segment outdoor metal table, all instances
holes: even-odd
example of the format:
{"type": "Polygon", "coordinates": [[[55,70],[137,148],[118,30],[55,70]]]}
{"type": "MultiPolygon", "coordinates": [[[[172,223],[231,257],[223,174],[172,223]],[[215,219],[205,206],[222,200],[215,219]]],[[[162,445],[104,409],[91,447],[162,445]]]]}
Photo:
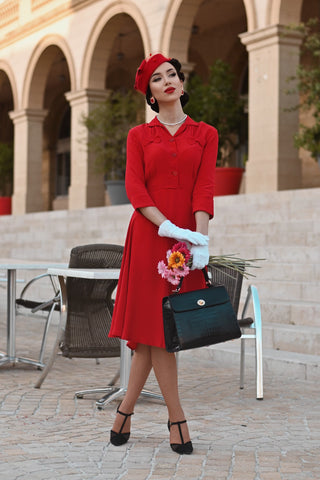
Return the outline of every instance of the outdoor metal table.
{"type": "Polygon", "coordinates": [[[67,265],[65,263],[45,261],[37,261],[0,258],[0,270],[7,270],[7,351],[4,353],[0,353],[0,366],[11,364],[13,365],[19,363],[30,364],[39,367],[44,367],[44,364],[28,358],[20,357],[16,357],[16,308],[15,304],[16,298],[16,274],[17,270],[46,270],[50,267],[63,267],[67,265]]]}
{"type": "MultiPolygon", "coordinates": [[[[61,338],[67,315],[67,294],[66,290],[65,277],[69,277],[91,279],[119,279],[120,269],[61,268],[48,268],[47,272],[51,275],[57,275],[59,281],[61,298],[60,321],[60,334],[58,334],[55,351],[57,351],[61,338]]],[[[131,364],[131,351],[126,345],[126,340],[120,340],[120,383],[119,387],[113,386],[109,386],[104,388],[91,390],[90,393],[106,394],[95,403],[100,410],[106,404],[124,394],[127,390],[131,364]]],[[[54,360],[54,354],[47,364],[41,376],[35,386],[36,388],[40,388],[50,369],[54,360]]],[[[141,395],[163,400],[163,396],[146,390],[142,390],[141,395]]],[[[76,392],[75,395],[81,397],[85,392],[76,392]]]]}

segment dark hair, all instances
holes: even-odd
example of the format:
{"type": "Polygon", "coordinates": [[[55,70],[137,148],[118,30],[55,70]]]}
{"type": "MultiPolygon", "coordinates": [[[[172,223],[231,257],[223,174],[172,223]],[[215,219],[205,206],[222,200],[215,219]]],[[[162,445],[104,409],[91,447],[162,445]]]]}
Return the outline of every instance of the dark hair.
{"type": "MultiPolygon", "coordinates": [[[[155,98],[155,103],[150,103],[150,99],[152,96],[151,91],[149,86],[148,84],[146,95],[146,100],[151,109],[156,112],[159,113],[159,106],[157,101],[155,98]]],[[[185,80],[185,76],[183,72],[181,72],[181,66],[180,62],[176,59],[172,58],[168,63],[172,64],[175,69],[176,69],[179,79],[183,81],[185,80]]],[[[183,108],[189,100],[189,95],[185,91],[184,93],[180,98],[181,104],[183,108]]]]}

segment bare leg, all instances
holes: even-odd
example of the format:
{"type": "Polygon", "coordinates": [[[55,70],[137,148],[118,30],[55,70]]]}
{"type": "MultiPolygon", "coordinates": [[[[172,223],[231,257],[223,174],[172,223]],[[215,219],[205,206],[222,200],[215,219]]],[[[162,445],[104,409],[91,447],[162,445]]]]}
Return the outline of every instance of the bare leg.
{"type": "MultiPolygon", "coordinates": [[[[173,353],[169,353],[164,349],[156,347],[151,347],[151,355],[152,365],[160,388],[168,409],[168,415],[171,422],[181,421],[185,419],[184,413],[180,402],[178,388],[178,382],[177,365],[175,356],[173,353]]],[[[170,430],[170,443],[181,443],[181,439],[179,433],[178,426],[173,426],[170,430]]],[[[187,423],[181,425],[184,442],[188,442],[190,439],[187,423]]]]}
{"type": "MultiPolygon", "coordinates": [[[[133,412],[136,403],[148,377],[151,369],[153,367],[157,380],[168,409],[168,417],[171,422],[181,421],[185,419],[183,411],[180,402],[178,390],[178,380],[176,359],[174,354],[168,353],[165,349],[139,344],[133,356],[130,373],[127,391],[124,398],[121,403],[120,411],[124,413],[129,413],[133,412]]],[[[178,427],[174,425],[170,430],[170,443],[181,443],[181,440],[178,427]]],[[[124,417],[117,413],[112,430],[118,432],[123,424],[124,417]]],[[[187,423],[181,425],[182,434],[185,443],[190,440],[187,423]]],[[[122,433],[130,432],[131,422],[131,417],[127,417],[122,433]]]]}
{"type": "MultiPolygon", "coordinates": [[[[131,366],[127,391],[121,403],[120,411],[124,413],[130,413],[134,411],[135,404],[145,384],[150,372],[152,366],[151,359],[151,347],[143,344],[138,344],[133,356],[131,366]]],[[[112,430],[118,432],[120,429],[124,419],[123,415],[117,414],[114,423],[112,430]]],[[[131,416],[126,421],[125,425],[123,429],[123,433],[129,432],[131,424],[131,416]]]]}

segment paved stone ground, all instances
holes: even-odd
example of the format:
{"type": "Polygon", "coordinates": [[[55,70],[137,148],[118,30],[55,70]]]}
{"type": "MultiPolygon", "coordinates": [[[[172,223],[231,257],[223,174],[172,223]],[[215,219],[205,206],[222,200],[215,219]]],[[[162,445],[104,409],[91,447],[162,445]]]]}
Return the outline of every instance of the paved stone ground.
{"type": "MultiPolygon", "coordinates": [[[[319,384],[281,376],[266,375],[264,381],[265,398],[262,402],[255,399],[254,371],[248,370],[245,390],[238,389],[238,369],[228,366],[218,368],[204,359],[193,359],[191,351],[180,355],[179,363],[181,394],[194,446],[194,453],[189,456],[179,456],[170,450],[166,425],[167,417],[166,408],[162,402],[141,397],[138,401],[132,423],[131,439],[124,447],[114,447],[109,442],[109,434],[117,402],[112,402],[102,410],[98,410],[93,399],[74,399],[74,392],[79,389],[102,386],[112,377],[119,364],[119,359],[102,360],[100,365],[96,365],[94,360],[70,360],[59,357],[40,390],[33,387],[40,373],[36,368],[24,365],[0,367],[0,479],[7,480],[103,480],[183,480],[187,479],[224,480],[320,480],[320,417],[319,384]]],[[[17,332],[17,350],[19,355],[35,356],[35,346],[38,342],[38,325],[36,321],[19,317],[17,332]]],[[[0,316],[0,350],[5,347],[5,322],[0,316]]],[[[159,392],[155,379],[151,376],[147,388],[159,392]]]]}

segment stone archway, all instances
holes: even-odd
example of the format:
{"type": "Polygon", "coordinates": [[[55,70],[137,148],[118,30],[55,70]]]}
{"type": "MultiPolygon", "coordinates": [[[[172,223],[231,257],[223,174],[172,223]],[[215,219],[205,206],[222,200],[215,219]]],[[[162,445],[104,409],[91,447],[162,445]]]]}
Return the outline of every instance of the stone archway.
{"type": "Polygon", "coordinates": [[[184,0],[176,1],[172,0],[167,12],[161,37],[162,41],[160,50],[166,55],[171,55],[178,58],[182,64],[186,64],[188,61],[188,47],[192,30],[192,26],[194,18],[201,3],[201,0],[193,0],[195,1],[184,0]]]}
{"type": "Polygon", "coordinates": [[[49,73],[51,68],[60,69],[59,75],[68,75],[70,85],[68,89],[75,90],[76,82],[76,78],[73,58],[66,42],[62,37],[55,35],[53,36],[48,36],[41,40],[35,49],[30,59],[25,78],[22,99],[22,108],[44,108],[44,95],[49,73]],[[58,65],[59,59],[62,65],[58,65]],[[62,62],[66,63],[63,67],[62,62]]]}
{"type": "Polygon", "coordinates": [[[90,35],[87,47],[85,53],[81,76],[80,89],[87,89],[104,90],[106,86],[106,76],[109,65],[109,59],[112,55],[112,50],[119,34],[123,34],[121,45],[122,53],[125,52],[127,66],[132,76],[135,72],[138,64],[151,50],[151,42],[145,21],[137,7],[131,3],[123,1],[120,6],[114,4],[106,9],[99,17],[90,35]]]}
{"type": "MultiPolygon", "coordinates": [[[[182,0],[178,2],[172,2],[166,16],[162,37],[162,50],[167,55],[178,58],[182,65],[182,69],[187,75],[192,72],[197,73],[205,83],[208,79],[211,67],[219,58],[227,63],[235,76],[235,87],[239,93],[243,91],[243,80],[248,67],[248,55],[239,38],[239,34],[247,31],[247,16],[245,4],[242,0],[227,0],[221,3],[214,0],[203,2],[199,0],[194,1],[182,0]]],[[[241,129],[240,149],[236,152],[232,152],[232,156],[229,161],[232,166],[242,166],[247,156],[247,119],[244,115],[243,122],[243,128],[239,129],[239,138],[241,129]]],[[[251,23],[254,24],[254,15],[251,8],[251,23]]],[[[247,6],[252,7],[252,2],[247,1],[247,6]]]]}
{"type": "Polygon", "coordinates": [[[291,189],[301,187],[301,163],[294,145],[293,137],[298,128],[298,113],[292,109],[299,103],[298,95],[287,95],[288,85],[288,78],[295,75],[299,57],[299,50],[301,41],[298,33],[287,31],[286,25],[300,22],[303,0],[271,0],[265,3],[265,17],[260,13],[259,29],[241,35],[241,40],[246,46],[249,53],[249,82],[250,86],[249,95],[249,158],[246,168],[246,192],[254,192],[291,189]]]}
{"type": "MultiPolygon", "coordinates": [[[[189,61],[188,49],[189,45],[192,40],[192,29],[195,17],[198,11],[203,6],[201,0],[171,0],[171,4],[168,8],[161,37],[161,50],[164,54],[177,56],[183,64],[189,61]]],[[[212,23],[215,16],[226,17],[226,23],[228,18],[234,11],[234,5],[237,11],[244,11],[246,17],[244,30],[237,32],[240,33],[253,30],[257,27],[257,22],[256,9],[254,0],[230,0],[224,3],[225,11],[221,12],[221,5],[219,5],[219,15],[208,15],[207,21],[212,23]]],[[[216,2],[213,0],[205,3],[213,10],[216,2]]]]}
{"type": "MultiPolygon", "coordinates": [[[[310,152],[300,147],[299,152],[299,157],[302,163],[302,188],[312,188],[320,186],[320,163],[311,156],[310,152]]],[[[319,18],[320,10],[320,5],[319,0],[304,0],[302,3],[300,22],[306,22],[311,18],[319,18]]],[[[303,125],[312,126],[315,120],[311,112],[306,110],[301,109],[299,113],[299,123],[303,125]]],[[[302,53],[300,60],[305,67],[309,62],[308,55],[302,53]]]]}
{"type": "Polygon", "coordinates": [[[243,1],[245,8],[247,20],[247,31],[252,31],[256,29],[258,24],[257,20],[257,16],[256,7],[254,0],[243,0],[243,1]]]}
{"type": "MultiPolygon", "coordinates": [[[[7,62],[0,61],[0,141],[1,147],[5,152],[9,152],[13,146],[13,141],[14,137],[12,120],[10,119],[9,112],[12,111],[17,102],[17,98],[16,87],[14,77],[10,68],[6,63],[7,62]]],[[[3,161],[3,169],[0,173],[0,197],[8,197],[0,201],[6,202],[6,209],[2,205],[3,210],[2,211],[6,213],[10,213],[11,209],[10,205],[13,188],[12,167],[12,163],[7,160],[6,164],[3,161]]]]}
{"type": "MultiPolygon", "coordinates": [[[[16,82],[15,78],[10,66],[5,62],[1,60],[0,61],[0,71],[2,71],[4,75],[3,79],[5,79],[5,81],[10,87],[10,92],[12,96],[12,100],[13,108],[17,108],[18,102],[18,96],[16,82]]],[[[5,94],[5,97],[7,97],[7,94],[5,94]]]]}
{"type": "Polygon", "coordinates": [[[286,25],[297,23],[300,21],[301,15],[301,9],[303,4],[303,0],[269,0],[269,5],[267,8],[267,25],[271,25],[275,24],[286,25]]]}
{"type": "Polygon", "coordinates": [[[13,126],[9,116],[9,112],[13,110],[15,102],[13,90],[11,81],[8,75],[4,65],[0,63],[0,142],[8,144],[13,142],[13,126]]]}
{"type": "Polygon", "coordinates": [[[88,132],[81,121],[82,116],[87,114],[105,97],[107,89],[132,88],[137,67],[141,60],[150,49],[150,41],[145,22],[138,8],[130,2],[125,1],[107,8],[99,17],[91,32],[85,52],[80,81],[80,90],[68,93],[68,98],[71,108],[72,122],[71,147],[71,172],[77,171],[77,176],[72,175],[69,193],[69,209],[101,205],[105,204],[104,175],[96,170],[94,155],[82,146],[87,143],[88,132]],[[82,147],[78,144],[81,137],[82,147]]]}
{"type": "Polygon", "coordinates": [[[52,208],[52,202],[55,196],[56,153],[57,133],[67,102],[65,98],[65,93],[75,86],[75,73],[73,60],[69,49],[64,39],[59,36],[48,36],[41,40],[35,49],[30,59],[25,78],[22,96],[22,110],[12,112],[11,116],[15,125],[15,190],[13,198],[13,213],[24,213],[34,211],[48,210],[52,208]]]}

